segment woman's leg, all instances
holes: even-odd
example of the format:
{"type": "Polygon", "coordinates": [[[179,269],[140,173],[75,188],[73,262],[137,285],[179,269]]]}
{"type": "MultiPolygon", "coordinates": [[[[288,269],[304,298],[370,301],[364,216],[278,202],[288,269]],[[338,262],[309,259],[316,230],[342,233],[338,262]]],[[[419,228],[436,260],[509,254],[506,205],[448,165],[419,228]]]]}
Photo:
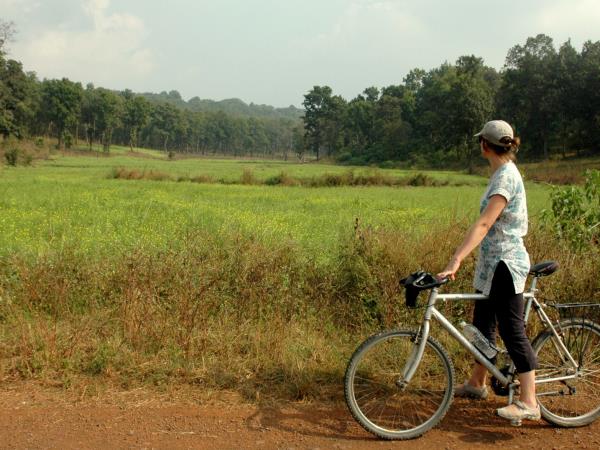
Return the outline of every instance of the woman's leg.
{"type": "MultiPolygon", "coordinates": [[[[491,343],[495,344],[496,338],[496,316],[495,309],[489,300],[479,300],[475,302],[473,317],[473,324],[491,343]]],[[[472,371],[471,376],[467,383],[473,386],[479,388],[485,385],[488,371],[485,367],[477,362],[475,362],[472,371]]]]}
{"type": "Polygon", "coordinates": [[[537,404],[535,392],[535,370],[537,363],[536,357],[525,331],[525,325],[523,315],[524,303],[522,294],[515,294],[513,281],[509,270],[501,260],[496,270],[490,297],[496,307],[496,314],[500,334],[519,374],[520,388],[520,401],[530,408],[536,408],[537,404]],[[494,283],[498,286],[494,290],[494,283]]]}
{"type": "Polygon", "coordinates": [[[487,373],[487,369],[482,365],[476,362],[473,366],[470,378],[469,377],[468,384],[476,388],[480,388],[486,385],[487,373]]]}
{"type": "Polygon", "coordinates": [[[535,387],[535,370],[531,370],[531,371],[523,373],[519,373],[520,389],[520,401],[530,408],[534,408],[537,407],[537,403],[535,387]]]}

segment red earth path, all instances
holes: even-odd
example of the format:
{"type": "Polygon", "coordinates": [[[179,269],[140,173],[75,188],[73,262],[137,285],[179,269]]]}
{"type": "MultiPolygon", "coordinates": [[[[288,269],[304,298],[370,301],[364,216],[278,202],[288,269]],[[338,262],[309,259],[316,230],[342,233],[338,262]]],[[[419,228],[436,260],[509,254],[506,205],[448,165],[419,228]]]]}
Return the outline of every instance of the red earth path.
{"type": "Polygon", "coordinates": [[[503,405],[503,398],[495,397],[483,403],[458,399],[454,401],[448,414],[438,426],[420,438],[409,441],[382,441],[365,432],[352,418],[342,403],[302,403],[269,402],[243,403],[233,394],[200,401],[187,394],[163,395],[142,390],[106,393],[94,397],[83,391],[79,397],[61,390],[26,383],[0,385],[0,449],[300,449],[484,449],[488,448],[583,449],[600,449],[600,420],[587,427],[572,429],[554,428],[544,422],[524,424],[521,428],[512,427],[503,420],[494,416],[494,409],[503,405]]]}

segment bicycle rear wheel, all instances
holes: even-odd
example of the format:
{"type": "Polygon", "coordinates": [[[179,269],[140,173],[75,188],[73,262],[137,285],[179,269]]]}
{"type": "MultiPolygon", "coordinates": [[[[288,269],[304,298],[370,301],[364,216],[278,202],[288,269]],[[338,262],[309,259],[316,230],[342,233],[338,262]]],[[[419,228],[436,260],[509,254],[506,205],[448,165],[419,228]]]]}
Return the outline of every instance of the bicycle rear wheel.
{"type": "MultiPolygon", "coordinates": [[[[587,320],[577,319],[569,319],[559,322],[563,333],[563,342],[579,366],[575,379],[536,384],[537,399],[540,405],[542,416],[548,421],[554,424],[565,427],[575,427],[587,425],[600,416],[600,325],[587,320]]],[[[574,369],[557,347],[555,338],[551,331],[545,330],[533,341],[533,347],[538,357],[538,368],[536,372],[536,381],[575,373],[574,369]]]]}
{"type": "Polygon", "coordinates": [[[407,362],[413,353],[416,332],[408,330],[394,330],[375,335],[366,340],[355,352],[349,362],[345,376],[345,395],[347,404],[354,418],[368,431],[382,438],[389,439],[410,439],[420,436],[438,423],[446,413],[453,399],[454,377],[454,368],[443,347],[432,338],[428,338],[422,359],[410,383],[405,387],[400,387],[398,383],[407,362]]]}

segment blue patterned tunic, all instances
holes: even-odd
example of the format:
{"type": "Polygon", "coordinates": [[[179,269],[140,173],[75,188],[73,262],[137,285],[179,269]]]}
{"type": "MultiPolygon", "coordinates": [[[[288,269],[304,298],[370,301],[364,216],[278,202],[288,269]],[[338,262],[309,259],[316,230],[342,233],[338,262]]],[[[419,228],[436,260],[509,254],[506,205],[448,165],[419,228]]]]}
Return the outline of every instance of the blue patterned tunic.
{"type": "Polygon", "coordinates": [[[495,269],[499,261],[504,261],[511,273],[514,283],[515,293],[523,293],[530,266],[530,259],[523,242],[523,236],[527,234],[528,221],[526,199],[524,187],[520,173],[514,163],[508,162],[497,169],[491,177],[487,188],[481,200],[480,212],[484,211],[493,195],[501,195],[508,201],[506,206],[481,243],[480,250],[475,272],[474,287],[485,295],[489,295],[495,269]]]}

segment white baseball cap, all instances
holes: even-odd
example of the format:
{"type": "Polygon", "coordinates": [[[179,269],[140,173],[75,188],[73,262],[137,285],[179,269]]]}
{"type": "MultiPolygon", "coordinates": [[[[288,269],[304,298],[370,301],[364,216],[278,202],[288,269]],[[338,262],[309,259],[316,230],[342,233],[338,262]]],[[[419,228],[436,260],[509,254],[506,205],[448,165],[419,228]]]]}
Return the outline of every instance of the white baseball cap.
{"type": "Polygon", "coordinates": [[[486,123],[481,131],[473,137],[477,137],[481,136],[491,143],[500,146],[507,147],[511,145],[501,141],[507,137],[512,141],[514,137],[513,129],[508,123],[502,120],[493,120],[486,123]]]}

